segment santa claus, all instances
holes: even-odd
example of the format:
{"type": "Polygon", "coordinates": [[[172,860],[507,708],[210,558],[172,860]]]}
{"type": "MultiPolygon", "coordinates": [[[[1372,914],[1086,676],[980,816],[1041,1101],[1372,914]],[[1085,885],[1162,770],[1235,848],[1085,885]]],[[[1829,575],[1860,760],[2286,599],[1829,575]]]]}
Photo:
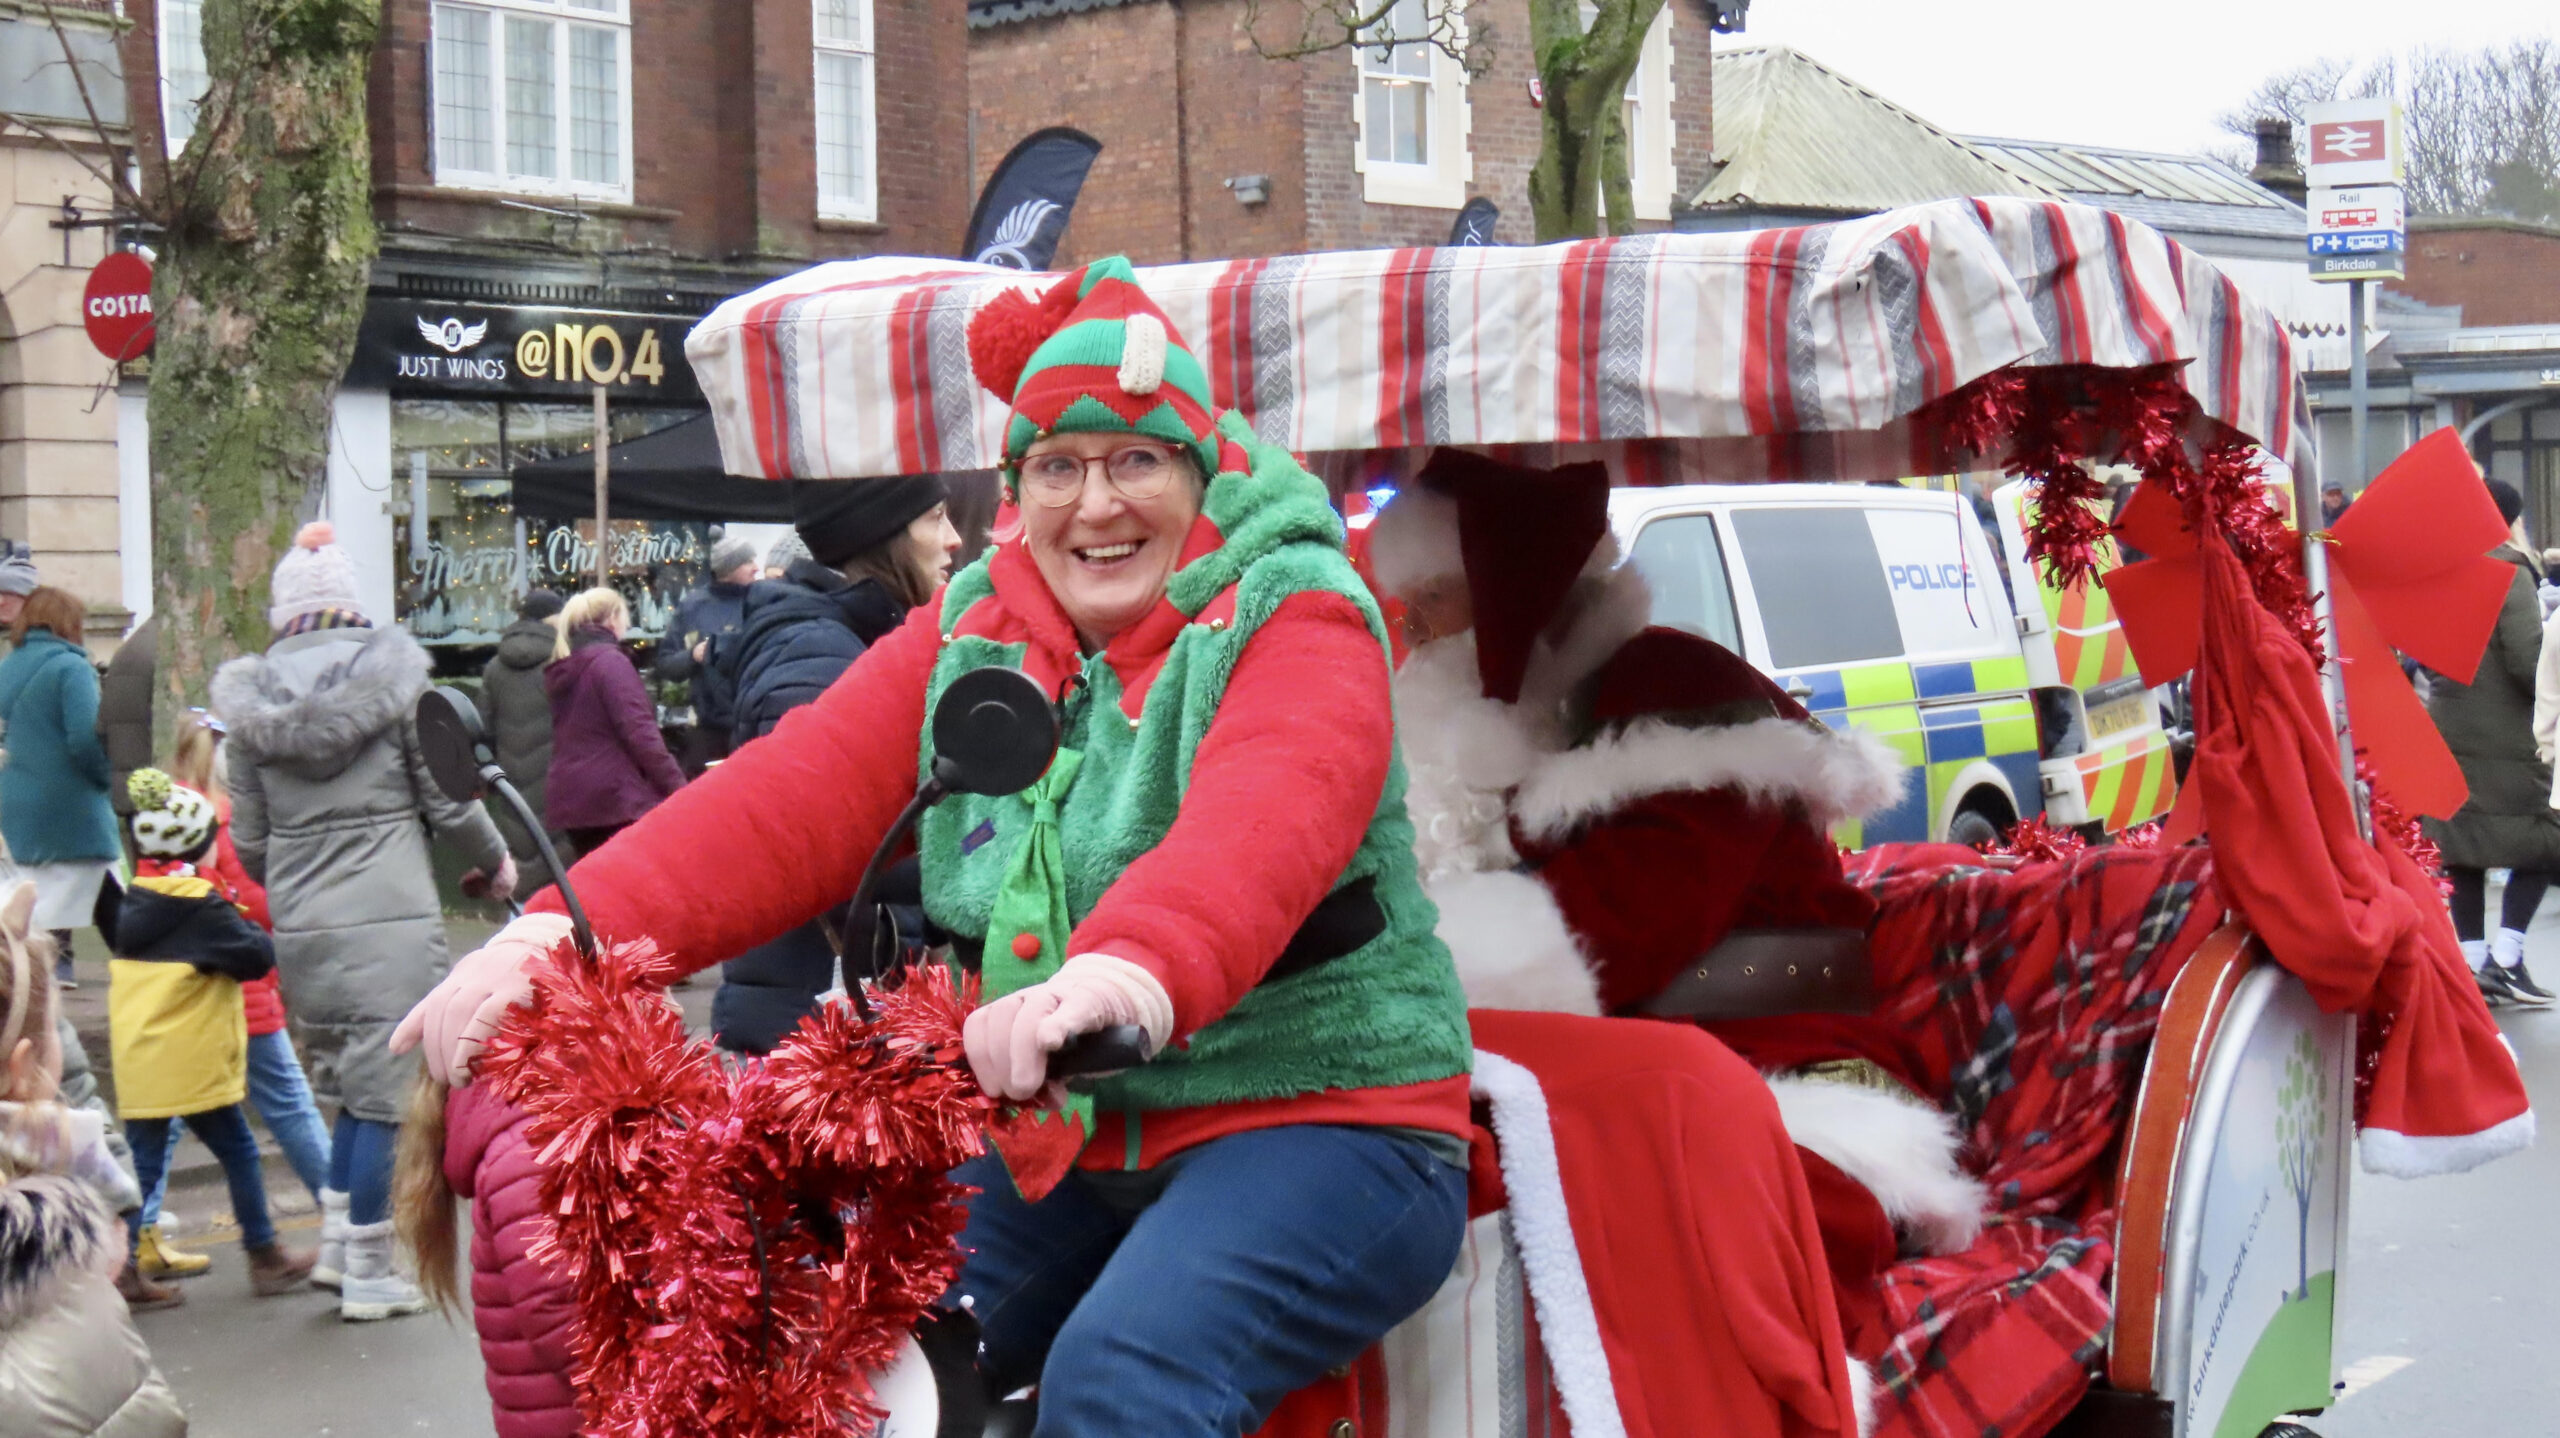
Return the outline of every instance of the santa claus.
{"type": "MultiPolygon", "coordinates": [[[[1685,1019],[1727,1038],[1747,1060],[1787,1014],[1860,1012],[1869,1004],[1864,941],[1874,902],[1845,881],[1828,825],[1892,807],[1908,777],[1897,755],[1864,731],[1828,729],[1737,654],[1690,633],[1649,626],[1650,592],[1608,536],[1608,473],[1596,462],[1538,471],[1444,449],[1375,520],[1366,541],[1376,583],[1403,606],[1410,651],[1394,687],[1421,867],[1472,1007],[1685,1019]]],[[[1959,1252],[1978,1232],[1985,1193],[1958,1165],[1952,1121],[1879,1070],[1848,1056],[1768,1077],[1815,1196],[1844,1313],[1871,1303],[1874,1276],[1901,1251],[1959,1252]]]]}

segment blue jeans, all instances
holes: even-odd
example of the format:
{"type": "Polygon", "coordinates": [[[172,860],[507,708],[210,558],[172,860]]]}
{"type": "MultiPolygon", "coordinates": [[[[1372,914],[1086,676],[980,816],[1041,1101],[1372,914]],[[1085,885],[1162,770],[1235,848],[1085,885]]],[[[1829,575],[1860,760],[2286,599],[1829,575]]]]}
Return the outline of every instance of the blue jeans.
{"type": "MultiPolygon", "coordinates": [[[[241,1228],[244,1247],[255,1250],[275,1242],[275,1234],[268,1208],[256,1142],[241,1104],[185,1116],[183,1121],[215,1155],[224,1171],[234,1215],[241,1228]]],[[[173,1124],[181,1120],[151,1118],[125,1120],[126,1134],[133,1153],[138,1183],[146,1194],[157,1191],[164,1182],[173,1124]]],[[[145,1215],[139,1210],[127,1216],[129,1231],[137,1240],[145,1215]]]]}
{"type": "MultiPolygon", "coordinates": [[[[247,1052],[248,1099],[280,1147],[297,1176],[317,1199],[328,1178],[329,1136],[287,1031],[279,1030],[273,1033],[249,1036],[247,1052]]],[[[147,1226],[158,1222],[166,1188],[165,1169],[161,1183],[146,1194],[140,1222],[147,1226]]]]}
{"type": "Polygon", "coordinates": [[[361,1226],[383,1222],[390,1217],[391,1187],[399,1126],[361,1119],[342,1111],[336,1121],[329,1164],[329,1186],[349,1194],[349,1223],[361,1226]]]}
{"type": "Polygon", "coordinates": [[[1182,1152],[1146,1175],[1072,1175],[1038,1205],[1023,1202],[993,1154],[960,1168],[954,1178],[979,1187],[961,1243],[972,1253],[952,1293],[972,1299],[996,1392],[1039,1382],[1038,1438],[1227,1435],[1254,1431],[1284,1397],[1354,1358],[1433,1295],[1452,1271],[1465,1225],[1465,1174],[1411,1136],[1380,1129],[1301,1125],[1238,1133],[1182,1152]]]}

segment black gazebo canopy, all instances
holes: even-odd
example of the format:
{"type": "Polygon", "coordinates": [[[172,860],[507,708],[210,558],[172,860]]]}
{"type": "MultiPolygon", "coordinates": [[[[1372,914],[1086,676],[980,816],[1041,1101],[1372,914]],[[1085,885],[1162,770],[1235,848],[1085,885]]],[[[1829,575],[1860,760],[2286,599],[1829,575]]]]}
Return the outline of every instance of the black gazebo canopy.
{"type": "MultiPolygon", "coordinates": [[[[706,413],[613,447],[608,451],[609,517],[613,519],[711,522],[790,522],[792,515],[790,484],[738,477],[725,473],[710,416],[706,413]]],[[[565,520],[593,517],[594,509],[594,461],[591,453],[516,465],[511,474],[513,511],[520,516],[565,520]]]]}

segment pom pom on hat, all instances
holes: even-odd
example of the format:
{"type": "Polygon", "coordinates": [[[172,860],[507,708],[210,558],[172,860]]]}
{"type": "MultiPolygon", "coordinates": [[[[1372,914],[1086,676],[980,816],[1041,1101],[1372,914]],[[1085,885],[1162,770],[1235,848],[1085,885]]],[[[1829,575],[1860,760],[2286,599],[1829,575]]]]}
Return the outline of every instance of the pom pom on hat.
{"type": "Polygon", "coordinates": [[[293,545],[279,561],[272,577],[269,616],[271,626],[280,630],[298,618],[325,610],[364,613],[352,559],[336,541],[333,524],[321,519],[301,526],[293,545]]]}
{"type": "Polygon", "coordinates": [[[128,794],[137,811],[155,811],[166,807],[174,789],[174,782],[167,773],[159,769],[146,767],[132,772],[127,781],[128,794]]]}
{"type": "Polygon", "coordinates": [[[968,346],[974,375],[984,387],[1009,403],[1014,397],[1033,353],[1061,327],[1075,308],[1079,295],[1077,277],[1071,275],[1061,280],[1036,299],[1010,287],[985,304],[971,320],[968,330],[968,346]]]}

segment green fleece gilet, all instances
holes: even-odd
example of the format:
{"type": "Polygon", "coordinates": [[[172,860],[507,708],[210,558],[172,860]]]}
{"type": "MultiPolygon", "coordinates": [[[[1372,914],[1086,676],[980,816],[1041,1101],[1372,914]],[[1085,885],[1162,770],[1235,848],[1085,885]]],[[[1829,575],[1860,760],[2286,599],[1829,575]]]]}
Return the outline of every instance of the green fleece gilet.
{"type": "MultiPolygon", "coordinates": [[[[1231,414],[1221,427],[1230,451],[1250,454],[1251,473],[1232,465],[1209,485],[1203,508],[1224,541],[1174,574],[1167,597],[1191,622],[1167,650],[1134,723],[1123,711],[1121,681],[1104,655],[1083,658],[1084,694],[1069,704],[1062,747],[1082,752],[1082,768],[1059,808],[1070,912],[1081,924],[1124,869],[1163,840],[1181,807],[1195,752],[1214,719],[1240,652],[1286,598],[1305,591],[1338,594],[1359,607],[1387,663],[1383,620],[1342,550],[1341,529],[1320,485],[1283,450],[1259,443],[1231,414]],[[1202,623],[1197,616],[1231,588],[1236,602],[1227,623],[1202,623]]],[[[1360,846],[1335,886],[1371,879],[1388,924],[1378,939],[1345,956],[1251,990],[1222,1016],[1138,1069],[1091,1086],[1101,1111],[1148,1111],[1287,1098],[1320,1091],[1413,1085],[1468,1073],[1472,1048],[1451,956],[1434,934],[1436,912],[1419,885],[1399,755],[1360,846]]],[[[1031,806],[1024,797],[956,794],[928,812],[919,827],[926,912],[947,931],[984,943],[986,993],[1000,996],[1054,966],[1015,958],[1010,935],[987,935],[989,911],[1012,857],[1027,836],[1031,806]]],[[[984,665],[1021,665],[1028,636],[1003,614],[984,558],[952,580],[942,607],[945,642],[932,679],[927,708],[957,676],[984,665]]],[[[921,746],[921,773],[930,774],[934,753],[929,727],[921,746]]]]}

